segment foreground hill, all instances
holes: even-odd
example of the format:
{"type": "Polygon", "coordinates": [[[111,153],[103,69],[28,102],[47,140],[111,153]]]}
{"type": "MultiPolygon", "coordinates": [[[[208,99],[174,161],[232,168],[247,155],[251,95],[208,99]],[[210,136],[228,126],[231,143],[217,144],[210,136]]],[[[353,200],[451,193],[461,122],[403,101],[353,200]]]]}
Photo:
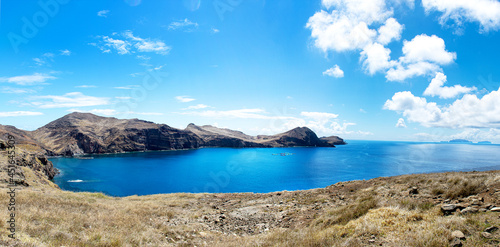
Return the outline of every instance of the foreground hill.
{"type": "Polygon", "coordinates": [[[0,133],[12,133],[20,143],[38,146],[49,155],[65,155],[69,156],[85,154],[130,152],[135,151],[191,149],[203,147],[286,147],[301,146],[334,147],[334,142],[318,138],[314,132],[306,127],[296,128],[280,134],[267,136],[262,135],[256,137],[247,135],[241,132],[232,130],[219,128],[207,125],[203,126],[197,126],[190,123],[184,130],[171,127],[165,124],[159,124],[137,119],[120,119],[109,117],[103,117],[88,113],[71,113],[48,124],[34,131],[24,131],[11,126],[0,126],[0,133]]]}

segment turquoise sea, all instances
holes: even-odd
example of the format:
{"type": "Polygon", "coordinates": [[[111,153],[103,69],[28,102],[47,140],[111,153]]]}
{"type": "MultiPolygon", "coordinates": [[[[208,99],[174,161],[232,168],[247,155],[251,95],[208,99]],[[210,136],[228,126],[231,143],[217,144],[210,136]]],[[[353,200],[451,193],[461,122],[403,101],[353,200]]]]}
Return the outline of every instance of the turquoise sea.
{"type": "Polygon", "coordinates": [[[405,174],[451,171],[491,170],[500,169],[500,145],[395,142],[381,141],[348,141],[348,145],[340,145],[335,148],[298,147],[292,148],[207,148],[192,150],[96,155],[79,158],[51,158],[51,162],[62,172],[53,179],[63,189],[73,191],[83,191],[102,192],[109,195],[118,196],[141,195],[178,192],[269,192],[285,190],[299,190],[323,187],[342,181],[368,179],[383,176],[391,176],[405,174]]]}

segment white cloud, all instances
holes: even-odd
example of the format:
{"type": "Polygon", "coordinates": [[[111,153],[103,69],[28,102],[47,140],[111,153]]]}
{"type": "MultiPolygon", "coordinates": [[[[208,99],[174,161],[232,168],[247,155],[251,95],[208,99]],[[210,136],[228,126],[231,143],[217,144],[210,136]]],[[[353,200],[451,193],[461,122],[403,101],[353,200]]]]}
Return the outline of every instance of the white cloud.
{"type": "Polygon", "coordinates": [[[385,21],[384,25],[379,28],[378,31],[379,35],[377,38],[377,42],[382,44],[385,45],[389,44],[391,41],[396,40],[400,40],[402,31],[404,27],[404,26],[400,24],[397,20],[393,18],[390,18],[385,21]]]}
{"type": "Polygon", "coordinates": [[[438,96],[441,98],[447,99],[449,98],[453,98],[461,94],[470,93],[468,92],[474,91],[477,89],[475,87],[469,88],[471,87],[465,87],[460,85],[456,85],[452,87],[449,87],[443,86],[447,80],[447,76],[442,73],[438,72],[424,92],[423,95],[428,96],[438,96]]]}
{"type": "Polygon", "coordinates": [[[465,94],[462,98],[455,101],[450,105],[440,106],[433,102],[429,102],[424,98],[414,96],[411,92],[406,91],[397,93],[389,100],[384,104],[384,109],[392,110],[402,114],[409,121],[419,123],[423,126],[428,127],[466,128],[500,128],[500,88],[499,90],[490,92],[481,98],[471,94],[465,94]]]}
{"type": "Polygon", "coordinates": [[[215,33],[219,33],[221,31],[219,29],[213,28],[212,27],[211,32],[215,34],[215,33]]]}
{"type": "Polygon", "coordinates": [[[458,27],[461,27],[464,21],[475,22],[479,22],[482,31],[488,32],[490,30],[497,30],[500,26],[500,2],[493,0],[472,0],[474,1],[466,0],[422,0],[422,4],[427,13],[434,11],[442,12],[440,19],[440,24],[445,25],[448,20],[453,20],[458,27]]]}
{"type": "MultiPolygon", "coordinates": [[[[113,50],[122,55],[127,54],[139,52],[153,52],[160,55],[164,55],[168,54],[172,47],[167,46],[163,41],[159,40],[153,40],[149,38],[142,38],[133,35],[131,31],[127,30],[120,35],[114,33],[113,35],[121,36],[123,39],[114,38],[107,36],[98,36],[98,38],[103,38],[99,44],[93,43],[89,44],[97,47],[104,53],[109,53],[113,50]]],[[[145,57],[138,57],[139,58],[147,58],[145,57]]]]}
{"type": "Polygon", "coordinates": [[[53,59],[55,55],[52,53],[48,52],[43,54],[38,58],[33,58],[33,60],[37,66],[41,66],[49,64],[49,62],[54,62],[54,60],[53,59]]]}
{"type": "Polygon", "coordinates": [[[329,113],[323,112],[301,112],[301,114],[299,115],[304,116],[310,118],[312,118],[318,120],[322,120],[326,119],[327,120],[335,118],[339,117],[338,116],[338,114],[329,113]]]}
{"type": "Polygon", "coordinates": [[[397,123],[396,126],[398,128],[405,128],[407,127],[404,119],[403,118],[399,118],[397,123]]]}
{"type": "Polygon", "coordinates": [[[109,116],[128,115],[139,115],[154,116],[158,116],[163,115],[163,113],[149,112],[136,112],[132,111],[122,112],[117,111],[114,109],[96,109],[85,111],[87,110],[71,109],[66,111],[71,112],[83,112],[95,114],[100,115],[109,116]]]}
{"type": "Polygon", "coordinates": [[[424,34],[415,36],[411,41],[404,41],[403,54],[398,60],[391,60],[391,50],[385,47],[389,42],[400,40],[404,27],[393,16],[394,7],[400,8],[403,4],[413,8],[414,0],[376,0],[372,1],[356,0],[349,1],[345,0],[323,0],[321,5],[329,11],[321,10],[310,17],[306,25],[311,31],[311,35],[315,46],[325,52],[331,51],[335,52],[354,51],[361,50],[360,60],[366,73],[372,75],[378,72],[386,73],[386,79],[390,81],[403,81],[412,77],[432,74],[441,70],[440,65],[446,65],[452,63],[456,58],[456,53],[446,51],[443,40],[435,35],[429,36],[424,34]]]}
{"type": "Polygon", "coordinates": [[[139,87],[138,85],[126,85],[128,86],[123,86],[113,87],[114,89],[127,90],[131,90],[135,89],[139,87]]]}
{"type": "Polygon", "coordinates": [[[9,112],[0,112],[0,117],[9,117],[26,116],[33,116],[42,115],[44,114],[40,112],[22,111],[13,111],[9,112]]]}
{"type": "Polygon", "coordinates": [[[47,62],[45,61],[40,58],[33,58],[33,61],[37,64],[35,65],[41,66],[45,64],[47,62]]]}
{"type": "Polygon", "coordinates": [[[487,131],[478,129],[471,128],[467,129],[466,129],[459,133],[452,135],[448,138],[446,138],[450,140],[455,139],[464,139],[475,142],[486,141],[490,141],[496,143],[500,143],[500,131],[499,129],[491,128],[487,131]]]}
{"type": "Polygon", "coordinates": [[[201,111],[179,112],[176,114],[187,115],[191,115],[212,118],[228,118],[251,119],[272,120],[272,124],[263,128],[259,128],[253,129],[261,133],[273,134],[283,132],[298,127],[307,127],[311,129],[320,136],[331,135],[342,135],[346,134],[361,135],[367,135],[371,134],[370,132],[358,131],[353,131],[346,129],[350,126],[354,126],[354,123],[344,123],[340,124],[335,121],[338,116],[338,114],[323,112],[301,112],[299,117],[275,115],[271,115],[263,109],[256,108],[252,109],[243,109],[219,111],[209,110],[201,111]],[[279,120],[278,124],[273,120],[279,120]]]}
{"type": "Polygon", "coordinates": [[[41,108],[54,108],[77,107],[94,106],[101,105],[105,105],[109,104],[109,99],[102,97],[87,96],[79,92],[72,92],[59,96],[55,95],[37,96],[30,97],[35,101],[31,101],[31,105],[41,108]]]}
{"type": "Polygon", "coordinates": [[[191,106],[190,106],[186,108],[183,108],[183,110],[193,110],[202,109],[209,108],[210,106],[203,104],[199,104],[191,106]]]}
{"type": "Polygon", "coordinates": [[[440,38],[435,35],[429,36],[425,34],[415,36],[411,41],[404,41],[404,45],[402,49],[404,56],[400,59],[405,63],[410,63],[427,62],[434,63],[442,65],[451,64],[456,58],[456,53],[452,52],[448,52],[445,47],[445,43],[443,39],[440,38]]]}
{"type": "Polygon", "coordinates": [[[192,98],[188,97],[190,96],[176,96],[175,99],[180,102],[184,103],[193,101],[196,99],[192,98]]]}
{"type": "Polygon", "coordinates": [[[2,87],[2,93],[19,94],[30,93],[34,93],[37,91],[30,89],[13,88],[11,87],[2,87]]]}
{"type": "Polygon", "coordinates": [[[101,17],[105,17],[105,19],[110,12],[109,10],[102,10],[97,12],[97,16],[101,17]]]}
{"type": "Polygon", "coordinates": [[[456,53],[447,51],[445,45],[444,40],[434,35],[430,36],[424,34],[415,36],[411,41],[405,41],[402,50],[403,54],[395,64],[395,66],[389,69],[386,73],[386,79],[390,81],[402,81],[417,76],[429,75],[438,72],[442,70],[439,65],[444,65],[452,63],[456,58],[456,53]]]}
{"type": "Polygon", "coordinates": [[[329,50],[339,52],[359,49],[371,43],[376,35],[376,31],[369,29],[367,23],[353,19],[335,10],[331,13],[321,10],[308,19],[309,20],[306,26],[311,29],[311,36],[314,38],[315,46],[319,48],[325,53],[329,50]]]}
{"type": "Polygon", "coordinates": [[[71,55],[71,51],[67,49],[63,50],[60,50],[60,55],[66,56],[70,56],[71,55]]]}
{"type": "Polygon", "coordinates": [[[188,32],[192,31],[198,27],[198,23],[193,22],[189,20],[186,17],[186,19],[178,21],[175,21],[171,23],[170,24],[168,27],[169,30],[175,30],[180,29],[184,31],[188,32]]]}
{"type": "Polygon", "coordinates": [[[395,61],[390,61],[390,53],[391,53],[390,49],[386,48],[382,45],[378,43],[373,43],[366,46],[360,54],[360,60],[363,61],[363,66],[365,70],[371,75],[375,74],[375,73],[380,71],[384,71],[388,68],[394,66],[395,61]]]}
{"type": "Polygon", "coordinates": [[[137,55],[137,58],[143,60],[147,61],[151,59],[151,57],[143,55],[137,55]]]}
{"type": "MultiPolygon", "coordinates": [[[[314,40],[315,46],[326,52],[330,50],[337,52],[347,51],[361,49],[375,40],[377,36],[377,31],[368,27],[373,24],[380,24],[387,20],[393,13],[388,9],[384,0],[374,0],[370,1],[358,0],[325,0],[321,2],[327,10],[333,9],[330,13],[324,10],[315,13],[308,21],[306,27],[311,29],[311,36],[314,40]]],[[[385,31],[383,35],[389,35],[385,31]]]]}
{"type": "Polygon", "coordinates": [[[192,115],[205,117],[216,118],[231,118],[254,119],[293,119],[293,117],[283,116],[272,116],[268,115],[266,111],[262,109],[255,108],[253,109],[242,109],[234,110],[216,111],[212,110],[200,111],[182,112],[178,114],[187,115],[192,115]]]}
{"type": "Polygon", "coordinates": [[[74,87],[78,88],[95,88],[98,86],[92,85],[79,85],[74,87]]]}
{"type": "Polygon", "coordinates": [[[26,75],[10,77],[0,77],[0,82],[4,82],[13,83],[19,85],[25,86],[29,85],[44,84],[46,81],[51,80],[58,79],[55,77],[47,74],[39,73],[35,73],[31,75],[26,75]]]}
{"type": "Polygon", "coordinates": [[[121,55],[130,53],[130,44],[126,41],[124,40],[114,39],[110,37],[106,36],[102,37],[104,44],[105,48],[106,46],[107,48],[101,49],[104,53],[108,53],[112,51],[108,48],[113,48],[114,49],[121,55]]]}
{"type": "Polygon", "coordinates": [[[163,41],[159,41],[159,40],[154,41],[150,39],[145,39],[134,36],[132,32],[130,31],[124,31],[124,36],[135,42],[134,46],[136,47],[139,52],[155,52],[155,53],[163,55],[168,54],[171,48],[164,43],[163,41]]]}
{"type": "Polygon", "coordinates": [[[407,79],[412,78],[416,76],[421,76],[430,74],[442,70],[438,65],[426,62],[420,62],[418,63],[410,64],[406,66],[399,64],[395,68],[391,68],[387,71],[386,75],[386,79],[390,81],[403,81],[407,79]]]}
{"type": "Polygon", "coordinates": [[[325,75],[338,78],[344,77],[344,72],[340,69],[338,65],[335,65],[335,66],[323,72],[323,75],[325,75]]]}

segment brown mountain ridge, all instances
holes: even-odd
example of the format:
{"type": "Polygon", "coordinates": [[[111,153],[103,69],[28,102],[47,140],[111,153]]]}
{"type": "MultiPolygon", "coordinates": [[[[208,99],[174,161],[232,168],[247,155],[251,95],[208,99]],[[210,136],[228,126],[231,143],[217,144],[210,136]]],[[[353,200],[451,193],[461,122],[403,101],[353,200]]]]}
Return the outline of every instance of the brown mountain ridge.
{"type": "Polygon", "coordinates": [[[103,117],[88,113],[80,113],[76,112],[61,117],[34,131],[24,131],[11,126],[0,125],[0,133],[9,133],[17,137],[20,142],[39,146],[45,150],[48,155],[64,155],[69,156],[85,154],[114,153],[142,151],[190,149],[205,147],[233,147],[237,148],[252,147],[286,147],[305,146],[328,147],[346,143],[340,138],[335,136],[319,138],[313,131],[306,127],[298,127],[280,134],[272,135],[249,136],[241,132],[207,125],[201,126],[190,124],[184,129],[177,129],[164,124],[157,124],[152,122],[136,119],[119,119],[112,117],[103,117]]]}

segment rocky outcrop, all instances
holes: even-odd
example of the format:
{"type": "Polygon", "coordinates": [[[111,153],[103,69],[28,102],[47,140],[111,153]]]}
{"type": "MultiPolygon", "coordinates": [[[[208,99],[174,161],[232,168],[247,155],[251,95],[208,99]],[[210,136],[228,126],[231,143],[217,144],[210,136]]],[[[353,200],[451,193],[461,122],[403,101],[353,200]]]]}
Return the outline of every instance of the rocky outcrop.
{"type": "Polygon", "coordinates": [[[321,137],[320,139],[330,144],[335,145],[343,145],[347,144],[343,139],[337,136],[330,136],[328,137],[321,137]]]}
{"type": "Polygon", "coordinates": [[[189,124],[185,130],[192,132],[202,140],[201,146],[208,147],[282,147],[305,146],[330,147],[334,147],[334,145],[321,140],[317,136],[313,131],[306,127],[298,127],[283,133],[275,135],[268,135],[250,136],[243,133],[243,132],[220,128],[208,125],[202,126],[197,126],[193,124],[189,124]]]}
{"type": "Polygon", "coordinates": [[[167,125],[154,123],[136,119],[125,120],[121,119],[102,117],[87,113],[72,113],[50,123],[32,132],[33,138],[43,145],[46,149],[52,150],[55,154],[66,155],[70,155],[100,153],[114,153],[153,150],[165,150],[199,148],[200,139],[189,132],[173,128],[167,125]]]}
{"type": "Polygon", "coordinates": [[[264,143],[274,146],[272,147],[283,147],[304,146],[327,147],[334,147],[334,145],[319,139],[313,131],[306,127],[298,127],[289,131],[276,135],[266,137],[262,138],[267,140],[264,143]]]}

